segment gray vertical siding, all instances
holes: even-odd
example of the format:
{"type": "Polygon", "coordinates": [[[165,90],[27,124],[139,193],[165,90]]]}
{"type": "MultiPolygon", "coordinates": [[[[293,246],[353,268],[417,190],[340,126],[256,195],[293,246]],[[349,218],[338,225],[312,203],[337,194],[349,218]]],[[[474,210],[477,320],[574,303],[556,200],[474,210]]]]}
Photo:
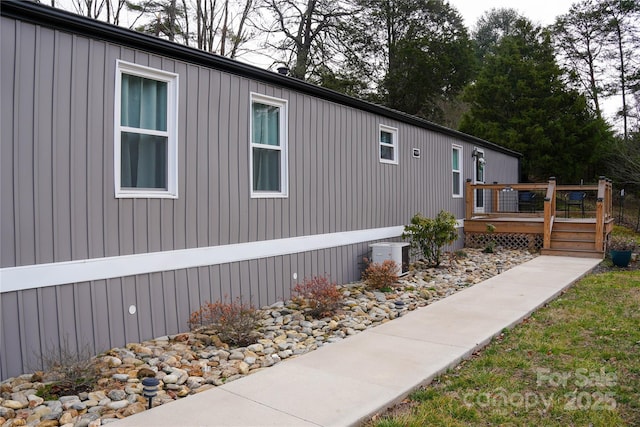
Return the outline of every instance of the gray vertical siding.
{"type": "MultiPolygon", "coordinates": [[[[473,145],[445,135],[305,95],[192,64],[183,63],[118,46],[3,18],[3,72],[17,75],[14,88],[10,79],[3,79],[3,99],[3,201],[2,212],[3,224],[2,267],[7,267],[246,242],[287,237],[399,225],[417,211],[429,216],[444,208],[462,217],[462,200],[451,198],[450,144],[463,145],[464,178],[472,176],[471,152],[473,145]],[[113,124],[115,65],[117,58],[180,74],[178,141],[179,198],[175,200],[151,199],[115,199],[113,184],[113,124]],[[289,101],[289,197],[284,199],[250,199],[248,125],[250,92],[277,97],[289,101]],[[398,128],[400,165],[383,164],[378,161],[378,126],[382,124],[398,128]],[[421,159],[412,158],[411,148],[421,148],[421,159]]],[[[487,150],[487,181],[514,181],[518,164],[513,157],[487,150]]]]}
{"type": "MultiPolygon", "coordinates": [[[[2,52],[0,178],[1,218],[0,267],[10,267],[211,246],[402,225],[417,211],[432,217],[442,209],[464,217],[464,200],[451,197],[451,145],[463,145],[463,178],[473,177],[472,144],[453,137],[301,93],[221,71],[114,44],[3,17],[0,27],[2,52]],[[178,199],[115,199],[114,194],[114,104],[115,64],[118,59],[179,74],[178,125],[178,199]],[[250,199],[248,119],[252,92],[288,100],[288,198],[278,199],[250,199]],[[399,165],[381,164],[378,159],[378,130],[380,124],[398,128],[399,165]],[[412,147],[421,149],[421,158],[412,158],[412,147]]],[[[289,295],[295,271],[299,279],[325,273],[340,283],[359,279],[358,261],[369,249],[364,243],[258,260],[0,293],[1,326],[0,379],[39,365],[37,355],[65,344],[74,352],[86,347],[95,353],[120,344],[186,330],[188,315],[206,301],[241,297],[260,307],[289,295]],[[138,307],[135,316],[128,313],[130,304],[138,307]]],[[[486,149],[486,181],[513,182],[517,179],[517,158],[486,149]]]]}

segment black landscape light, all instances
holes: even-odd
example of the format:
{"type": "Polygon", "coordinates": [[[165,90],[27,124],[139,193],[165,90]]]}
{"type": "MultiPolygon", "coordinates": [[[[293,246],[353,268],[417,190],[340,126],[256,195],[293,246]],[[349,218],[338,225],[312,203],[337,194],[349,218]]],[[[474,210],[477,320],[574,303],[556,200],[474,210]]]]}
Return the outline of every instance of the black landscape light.
{"type": "Polygon", "coordinates": [[[152,400],[157,394],[159,382],[158,378],[151,377],[147,377],[142,380],[143,388],[143,396],[148,399],[149,404],[148,405],[148,409],[152,409],[152,400]]]}

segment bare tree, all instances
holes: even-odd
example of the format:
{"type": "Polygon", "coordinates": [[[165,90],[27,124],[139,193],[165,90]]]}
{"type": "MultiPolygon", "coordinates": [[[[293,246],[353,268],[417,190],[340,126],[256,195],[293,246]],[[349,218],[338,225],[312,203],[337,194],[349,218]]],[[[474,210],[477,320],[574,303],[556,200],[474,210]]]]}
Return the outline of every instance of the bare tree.
{"type": "Polygon", "coordinates": [[[602,5],[603,17],[605,18],[611,39],[611,45],[610,58],[618,63],[616,67],[619,77],[617,86],[622,102],[622,108],[619,114],[623,118],[624,139],[627,140],[629,136],[628,120],[631,109],[628,103],[628,97],[637,86],[640,63],[636,54],[640,48],[640,29],[638,25],[640,18],[640,3],[636,0],[607,0],[602,5]]]}
{"type": "Polygon", "coordinates": [[[602,12],[593,0],[586,0],[580,3],[573,4],[567,14],[558,17],[553,27],[554,41],[557,49],[561,52],[564,63],[567,68],[573,71],[572,75],[576,80],[593,104],[594,110],[598,118],[602,118],[600,103],[600,94],[606,95],[606,61],[603,60],[607,34],[607,26],[603,19],[602,12]]]}
{"type": "Polygon", "coordinates": [[[177,41],[178,37],[182,39],[182,43],[188,45],[190,36],[187,30],[189,17],[186,1],[178,4],[177,0],[143,0],[137,3],[129,1],[127,5],[128,10],[139,13],[132,27],[138,31],[150,34],[167,39],[171,41],[177,41]],[[135,24],[139,19],[143,22],[139,25],[135,24]]]}
{"type": "Polygon", "coordinates": [[[239,49],[242,44],[248,41],[248,36],[246,26],[251,11],[253,7],[253,0],[245,0],[245,4],[240,17],[237,28],[232,38],[230,57],[235,59],[238,54],[239,49]]]}
{"type": "Polygon", "coordinates": [[[324,66],[339,54],[339,47],[342,38],[340,32],[340,21],[351,13],[346,2],[326,0],[263,0],[259,8],[272,18],[266,20],[267,24],[261,24],[259,28],[266,33],[275,37],[274,42],[268,39],[265,43],[266,47],[274,50],[280,54],[282,63],[289,66],[291,76],[301,79],[308,78],[317,69],[324,66]]]}
{"type": "Polygon", "coordinates": [[[195,7],[196,35],[196,44],[199,49],[234,58],[239,54],[241,46],[251,38],[246,29],[247,22],[254,11],[253,6],[254,0],[196,0],[195,7]]]}
{"type": "Polygon", "coordinates": [[[116,25],[120,25],[120,21],[121,13],[125,8],[126,4],[126,0],[106,0],[106,21],[116,25]]]}
{"type": "Polygon", "coordinates": [[[72,0],[72,5],[76,13],[80,15],[96,19],[99,19],[101,16],[105,7],[106,0],[72,0]]]}

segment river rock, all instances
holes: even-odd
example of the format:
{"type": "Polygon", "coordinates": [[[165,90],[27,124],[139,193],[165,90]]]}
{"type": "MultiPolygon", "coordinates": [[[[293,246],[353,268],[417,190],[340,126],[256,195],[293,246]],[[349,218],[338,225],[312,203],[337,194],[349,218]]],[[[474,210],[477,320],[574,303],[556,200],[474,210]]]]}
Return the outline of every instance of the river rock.
{"type": "Polygon", "coordinates": [[[28,401],[26,402],[22,402],[15,400],[10,400],[5,400],[1,403],[3,407],[15,410],[26,408],[28,405],[28,401]]]}
{"type": "Polygon", "coordinates": [[[114,390],[109,391],[108,396],[112,401],[120,401],[126,398],[126,392],[123,390],[118,389],[114,389],[114,390]]]}
{"type": "Polygon", "coordinates": [[[146,409],[146,407],[143,403],[138,402],[131,404],[128,406],[121,412],[122,416],[126,417],[132,415],[142,412],[146,409]]]}
{"type": "Polygon", "coordinates": [[[338,290],[344,298],[340,305],[341,311],[330,317],[322,319],[313,319],[294,301],[282,301],[261,309],[262,326],[254,342],[243,348],[230,348],[211,330],[160,337],[140,343],[130,343],[123,347],[112,349],[96,359],[96,367],[101,370],[95,391],[43,402],[35,393],[47,382],[56,379],[46,372],[27,373],[0,383],[1,396],[9,400],[0,400],[0,426],[5,427],[28,421],[30,426],[37,426],[39,422],[56,422],[67,427],[87,427],[91,424],[103,425],[146,408],[140,380],[147,377],[154,377],[162,381],[152,404],[156,406],[227,383],[260,369],[270,367],[284,360],[345,339],[362,331],[379,325],[487,279],[497,274],[496,262],[501,261],[504,270],[534,258],[528,252],[499,249],[497,253],[487,255],[476,249],[465,249],[466,257],[444,260],[439,269],[429,268],[423,263],[415,262],[408,273],[400,278],[389,292],[371,291],[358,282],[339,286],[338,290]]]}

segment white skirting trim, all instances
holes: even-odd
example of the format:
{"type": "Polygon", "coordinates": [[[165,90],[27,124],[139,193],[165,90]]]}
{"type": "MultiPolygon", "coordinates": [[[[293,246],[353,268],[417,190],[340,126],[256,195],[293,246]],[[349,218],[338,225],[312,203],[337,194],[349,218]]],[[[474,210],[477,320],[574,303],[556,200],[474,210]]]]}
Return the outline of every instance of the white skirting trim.
{"type": "Polygon", "coordinates": [[[64,284],[106,279],[118,277],[237,262],[324,249],[384,239],[399,237],[404,230],[404,226],[390,227],[324,234],[216,246],[90,259],[4,268],[0,270],[0,293],[31,289],[64,284]]]}

